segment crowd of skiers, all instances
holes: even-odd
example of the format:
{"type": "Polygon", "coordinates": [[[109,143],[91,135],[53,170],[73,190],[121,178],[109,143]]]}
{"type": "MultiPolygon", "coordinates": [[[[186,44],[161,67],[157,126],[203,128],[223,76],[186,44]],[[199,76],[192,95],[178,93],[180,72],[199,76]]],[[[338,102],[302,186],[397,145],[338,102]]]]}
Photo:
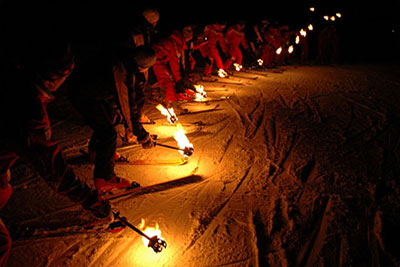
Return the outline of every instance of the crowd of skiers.
{"type": "MultiPolygon", "coordinates": [[[[117,189],[129,188],[140,185],[118,176],[114,173],[114,165],[119,156],[116,151],[117,132],[115,126],[122,123],[125,127],[125,142],[138,142],[146,149],[154,147],[154,139],[141,124],[148,119],[143,112],[144,102],[149,99],[177,108],[178,101],[192,99],[196,80],[194,76],[197,65],[202,78],[207,79],[218,71],[227,77],[235,70],[239,71],[248,68],[270,68],[290,63],[291,55],[288,49],[298,34],[286,26],[278,26],[265,19],[254,25],[248,25],[244,19],[229,23],[224,20],[217,20],[205,25],[182,24],[166,35],[160,32],[160,15],[158,9],[144,9],[137,22],[121,31],[108,42],[93,47],[75,46],[73,41],[38,33],[32,42],[26,41],[26,48],[15,53],[10,53],[2,46],[0,75],[1,97],[0,114],[2,129],[0,133],[0,210],[4,207],[12,193],[10,169],[19,158],[30,162],[37,172],[55,191],[68,197],[98,218],[108,218],[110,214],[110,204],[102,199],[102,195],[117,189]],[[89,144],[89,157],[94,163],[94,189],[79,179],[68,165],[58,143],[53,140],[47,104],[54,99],[53,93],[67,81],[69,100],[93,131],[89,144]],[[276,53],[280,47],[282,52],[276,53]]],[[[4,224],[0,222],[0,266],[5,266],[11,247],[11,238],[4,224]]],[[[331,30],[322,37],[318,56],[325,61],[331,60],[325,53],[335,32],[331,30]]],[[[298,44],[301,49],[300,61],[304,63],[309,59],[307,38],[302,36],[298,44]]],[[[337,48],[329,48],[336,58],[337,48]]]]}

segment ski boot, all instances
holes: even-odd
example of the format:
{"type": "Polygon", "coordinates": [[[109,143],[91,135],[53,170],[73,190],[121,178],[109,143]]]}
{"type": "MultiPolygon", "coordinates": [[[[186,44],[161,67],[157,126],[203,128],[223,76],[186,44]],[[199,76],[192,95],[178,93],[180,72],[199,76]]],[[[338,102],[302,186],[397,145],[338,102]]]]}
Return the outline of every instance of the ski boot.
{"type": "Polygon", "coordinates": [[[131,182],[123,178],[117,177],[118,176],[113,176],[110,180],[106,180],[101,178],[95,178],[94,181],[96,187],[98,191],[99,196],[102,197],[106,195],[115,194],[128,190],[133,188],[140,187],[140,184],[136,182],[135,181],[131,182]]]}

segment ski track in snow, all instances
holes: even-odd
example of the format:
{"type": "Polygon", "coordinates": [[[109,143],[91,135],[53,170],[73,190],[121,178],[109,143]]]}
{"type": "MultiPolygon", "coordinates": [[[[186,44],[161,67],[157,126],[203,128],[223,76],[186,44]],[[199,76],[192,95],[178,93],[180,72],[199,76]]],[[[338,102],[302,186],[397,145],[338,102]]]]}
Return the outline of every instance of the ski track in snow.
{"type": "MultiPolygon", "coordinates": [[[[203,180],[152,193],[122,198],[112,203],[136,226],[143,217],[150,226],[158,223],[169,246],[162,253],[155,255],[141,244],[141,238],[128,228],[120,234],[94,235],[83,235],[26,241],[17,241],[11,253],[10,266],[20,266],[28,262],[43,266],[286,266],[362,265],[367,262],[395,265],[400,263],[396,250],[391,245],[393,241],[386,231],[394,230],[394,238],[399,236],[395,230],[400,220],[398,216],[400,185],[394,178],[400,171],[400,130],[398,78],[373,66],[290,66],[281,73],[256,71],[213,83],[204,83],[205,89],[212,98],[230,94],[229,100],[218,102],[221,110],[208,113],[198,113],[178,118],[183,122],[202,121],[202,125],[188,128],[188,138],[195,146],[194,154],[187,166],[173,167],[118,167],[117,172],[132,176],[145,184],[160,177],[165,179],[183,176],[196,165],[203,180]],[[53,252],[46,249],[53,246],[53,252]]],[[[20,218],[14,208],[25,204],[37,195],[42,200],[54,196],[48,188],[42,192],[38,189],[45,186],[26,167],[14,171],[17,190],[2,214],[5,221],[36,218],[65,204],[67,200],[57,197],[41,208],[27,209],[20,218]],[[31,180],[31,195],[23,184],[31,180]]],[[[90,133],[87,127],[67,120],[57,122],[53,136],[59,140],[65,152],[72,152],[86,146],[90,133]]],[[[163,157],[174,154],[166,150],[143,151],[135,148],[128,152],[131,157],[163,157]]],[[[171,127],[161,127],[156,129],[160,139],[172,144],[171,127]]],[[[90,182],[91,168],[75,167],[76,173],[90,182]]],[[[211,107],[203,104],[184,104],[195,111],[211,107]]],[[[147,106],[148,115],[159,116],[151,106],[147,106]]],[[[57,218],[54,223],[63,222],[63,218],[57,218]]]]}

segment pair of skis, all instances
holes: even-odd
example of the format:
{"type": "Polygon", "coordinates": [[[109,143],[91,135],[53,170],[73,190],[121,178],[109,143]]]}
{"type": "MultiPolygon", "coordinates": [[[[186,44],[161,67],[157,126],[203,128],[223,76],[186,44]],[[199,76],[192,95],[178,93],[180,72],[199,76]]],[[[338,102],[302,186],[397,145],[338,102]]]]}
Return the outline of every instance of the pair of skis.
{"type": "MultiPolygon", "coordinates": [[[[155,252],[159,252],[167,246],[166,242],[156,236],[152,237],[148,236],[139,229],[129,223],[125,217],[120,216],[119,212],[113,211],[114,219],[111,223],[108,219],[104,220],[89,220],[89,222],[79,223],[67,226],[54,226],[43,227],[35,223],[30,223],[20,224],[9,227],[10,233],[13,240],[33,240],[54,237],[61,237],[79,234],[92,234],[115,233],[119,233],[128,227],[143,236],[149,240],[149,245],[155,252]]],[[[196,174],[198,167],[196,167],[189,175],[164,182],[154,184],[145,186],[132,188],[108,195],[104,195],[102,199],[111,201],[126,196],[136,196],[150,193],[163,191],[180,186],[201,181],[202,181],[202,177],[196,174]]],[[[45,215],[49,216],[72,211],[79,207],[79,203],[74,203],[71,205],[50,213],[45,215]]],[[[79,215],[82,211],[77,211],[79,215]]]]}

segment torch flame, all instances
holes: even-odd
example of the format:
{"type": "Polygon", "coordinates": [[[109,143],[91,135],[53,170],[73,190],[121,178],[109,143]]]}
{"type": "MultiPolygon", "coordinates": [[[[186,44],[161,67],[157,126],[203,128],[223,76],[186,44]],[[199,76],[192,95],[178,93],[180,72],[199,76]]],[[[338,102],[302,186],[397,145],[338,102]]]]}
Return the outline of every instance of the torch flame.
{"type": "Polygon", "coordinates": [[[260,67],[261,66],[263,65],[263,60],[262,59],[258,59],[257,61],[260,67]]]}
{"type": "Polygon", "coordinates": [[[327,22],[329,20],[329,16],[325,15],[324,18],[327,22]]]}
{"type": "Polygon", "coordinates": [[[301,29],[300,31],[300,35],[304,37],[306,37],[307,33],[304,29],[301,29]]]}
{"type": "MultiPolygon", "coordinates": [[[[193,148],[193,144],[190,143],[186,135],[186,132],[183,127],[179,122],[177,125],[177,130],[174,135],[174,139],[176,140],[179,147],[179,148],[183,149],[188,148],[193,148]]],[[[186,156],[183,151],[179,151],[182,155],[186,156]]]]}
{"type": "Polygon", "coordinates": [[[309,23],[308,28],[311,32],[313,29],[313,25],[311,24],[310,25],[309,23]]]}
{"type": "Polygon", "coordinates": [[[175,109],[171,108],[166,109],[162,104],[158,104],[156,107],[161,113],[163,115],[167,116],[168,121],[172,124],[174,124],[178,119],[174,112],[174,110],[175,109]]]}
{"type": "Polygon", "coordinates": [[[218,76],[222,78],[224,78],[228,76],[228,75],[224,69],[219,69],[218,72],[218,76]]]}
{"type": "Polygon", "coordinates": [[[314,7],[310,7],[309,11],[310,10],[312,12],[316,11],[315,10],[315,8],[314,7]]]}
{"type": "Polygon", "coordinates": [[[341,13],[336,13],[336,15],[339,19],[340,18],[342,17],[341,13]]]}
{"type": "Polygon", "coordinates": [[[241,71],[243,67],[243,66],[237,63],[232,64],[234,65],[236,71],[241,71]]]}
{"type": "Polygon", "coordinates": [[[333,21],[335,21],[335,16],[331,16],[330,20],[333,21]]]}
{"type": "MultiPolygon", "coordinates": [[[[161,235],[161,231],[159,228],[159,226],[157,222],[154,229],[154,227],[145,227],[145,221],[142,217],[140,225],[137,227],[140,229],[149,237],[157,236],[160,239],[162,239],[161,235]]],[[[149,241],[146,237],[142,237],[142,240],[145,246],[148,247],[149,243],[149,241]]]]}
{"type": "Polygon", "coordinates": [[[204,86],[202,85],[194,85],[196,92],[196,96],[195,101],[202,101],[205,97],[206,99],[207,95],[205,91],[204,90],[204,86]]]}
{"type": "Polygon", "coordinates": [[[290,45],[288,49],[288,53],[292,54],[291,53],[295,50],[294,49],[293,45],[290,45]]]}
{"type": "Polygon", "coordinates": [[[276,54],[279,55],[280,55],[282,51],[282,47],[280,47],[276,50],[276,54]]]}
{"type": "Polygon", "coordinates": [[[298,44],[300,43],[300,36],[298,35],[296,35],[295,43],[298,44]]]}

